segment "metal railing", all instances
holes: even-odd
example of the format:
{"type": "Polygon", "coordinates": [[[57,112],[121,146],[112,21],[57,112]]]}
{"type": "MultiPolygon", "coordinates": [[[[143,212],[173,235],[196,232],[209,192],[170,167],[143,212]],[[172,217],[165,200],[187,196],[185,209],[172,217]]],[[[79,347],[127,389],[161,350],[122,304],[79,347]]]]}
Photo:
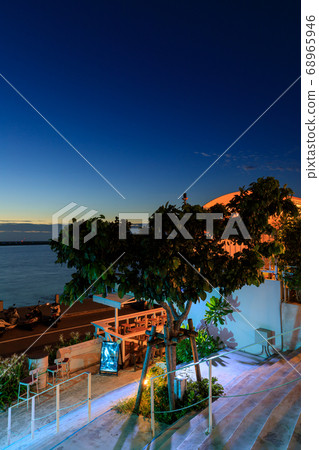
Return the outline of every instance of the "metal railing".
{"type": "Polygon", "coordinates": [[[9,407],[8,410],[7,435],[7,445],[9,446],[11,443],[12,415],[12,409],[23,405],[27,402],[31,400],[31,416],[30,425],[31,435],[31,439],[34,439],[35,430],[35,426],[36,420],[40,420],[45,418],[51,415],[55,414],[56,428],[56,433],[60,432],[59,431],[60,423],[60,411],[74,407],[87,402],[88,411],[88,422],[92,421],[91,420],[91,372],[84,372],[73,377],[63,381],[35,395],[28,399],[24,399],[18,403],[9,407]],[[87,375],[87,396],[85,400],[67,406],[62,408],[60,406],[60,390],[61,386],[78,378],[84,375],[87,375]],[[36,397],[39,401],[41,395],[55,391],[55,410],[48,414],[44,416],[35,418],[35,403],[36,397]]]}
{"type": "MultiPolygon", "coordinates": [[[[219,353],[213,356],[207,358],[203,358],[197,362],[193,362],[182,366],[171,371],[150,378],[150,386],[151,418],[151,428],[153,439],[155,436],[155,413],[164,413],[164,411],[155,411],[154,402],[154,380],[158,378],[164,377],[169,375],[169,374],[184,370],[187,368],[195,366],[204,362],[209,362],[209,394],[207,398],[200,401],[208,400],[208,406],[209,410],[208,415],[208,432],[211,433],[212,429],[212,422],[213,418],[212,409],[212,361],[223,356],[227,356],[232,353],[235,353],[256,345],[262,345],[266,340],[270,346],[274,348],[274,345],[268,342],[275,339],[278,337],[288,334],[301,329],[301,327],[297,327],[293,329],[273,336],[268,339],[264,338],[263,340],[249,344],[238,349],[228,351],[221,354],[219,353]]],[[[243,396],[256,394],[260,392],[253,392],[251,393],[243,394],[243,396]]],[[[165,413],[172,413],[178,411],[177,409],[172,411],[165,411],[165,413]]],[[[282,385],[271,388],[269,390],[275,389],[282,386],[282,385]]],[[[227,398],[227,396],[218,396],[218,398],[227,398]]],[[[300,378],[293,380],[292,382],[300,380],[300,378]]],[[[193,405],[186,407],[188,408],[200,402],[198,402],[193,405]]],[[[179,410],[185,409],[187,408],[180,408],[179,410]]]]}

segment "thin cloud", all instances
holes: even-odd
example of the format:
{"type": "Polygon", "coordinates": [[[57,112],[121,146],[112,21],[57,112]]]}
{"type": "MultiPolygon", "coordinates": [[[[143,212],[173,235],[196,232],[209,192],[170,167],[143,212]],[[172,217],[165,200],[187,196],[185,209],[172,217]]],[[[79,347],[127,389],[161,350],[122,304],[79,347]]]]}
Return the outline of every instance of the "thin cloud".
{"type": "Polygon", "coordinates": [[[205,157],[209,157],[213,156],[204,152],[194,152],[194,154],[198,154],[203,156],[205,157]]]}
{"type": "Polygon", "coordinates": [[[299,172],[301,168],[294,166],[289,166],[283,167],[285,166],[278,165],[272,164],[274,165],[269,164],[265,165],[262,164],[258,165],[248,165],[242,164],[244,165],[238,165],[237,168],[245,171],[262,170],[278,171],[282,172],[286,171],[295,172],[299,172]]]}
{"type": "Polygon", "coordinates": [[[300,168],[295,166],[285,166],[285,167],[278,165],[269,165],[265,166],[266,169],[276,171],[290,171],[299,172],[300,170],[300,168]]]}
{"type": "Polygon", "coordinates": [[[258,169],[257,168],[257,166],[249,165],[241,165],[243,166],[238,166],[241,168],[246,171],[250,171],[258,169]]]}

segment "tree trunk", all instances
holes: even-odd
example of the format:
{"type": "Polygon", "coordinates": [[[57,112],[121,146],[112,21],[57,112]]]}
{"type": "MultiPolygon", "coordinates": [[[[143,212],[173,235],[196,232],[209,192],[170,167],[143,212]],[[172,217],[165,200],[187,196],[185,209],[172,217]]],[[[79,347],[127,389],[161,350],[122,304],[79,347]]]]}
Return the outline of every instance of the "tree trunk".
{"type": "MultiPolygon", "coordinates": [[[[196,363],[199,361],[196,343],[195,337],[191,335],[190,340],[194,363],[196,363]]],[[[201,378],[200,365],[198,364],[195,365],[195,370],[197,382],[201,382],[201,378]]],[[[192,319],[188,319],[188,322],[190,331],[194,331],[194,328],[192,319]]]]}
{"type": "MultiPolygon", "coordinates": [[[[171,365],[172,369],[170,370],[176,370],[176,343],[172,343],[171,346],[171,365]]],[[[172,379],[171,383],[172,387],[172,394],[174,401],[174,409],[175,407],[175,396],[174,385],[174,381],[176,376],[176,372],[173,372],[172,375],[172,379]]]]}
{"type": "MultiPolygon", "coordinates": [[[[170,340],[170,334],[169,330],[167,326],[165,326],[164,329],[165,350],[166,358],[166,362],[167,372],[172,372],[170,371],[175,369],[172,365],[172,351],[171,353],[172,348],[170,340]]],[[[169,405],[171,411],[175,408],[174,385],[174,373],[169,373],[167,379],[168,392],[169,400],[169,405]]]]}
{"type": "Polygon", "coordinates": [[[134,409],[134,413],[138,414],[144,385],[144,380],[146,376],[151,356],[152,348],[152,341],[154,337],[156,331],[156,327],[152,325],[151,332],[151,333],[149,337],[147,348],[145,357],[141,376],[137,395],[134,409]]]}
{"type": "MultiPolygon", "coordinates": [[[[165,346],[166,362],[167,372],[176,371],[176,351],[177,339],[180,329],[182,323],[187,317],[190,311],[192,305],[192,301],[188,300],[186,305],[185,310],[182,314],[178,315],[177,311],[172,303],[167,303],[159,299],[156,301],[166,310],[167,314],[167,324],[164,328],[164,336],[165,346]]],[[[176,373],[174,372],[168,375],[168,385],[169,405],[171,411],[175,408],[174,381],[176,373]]]]}

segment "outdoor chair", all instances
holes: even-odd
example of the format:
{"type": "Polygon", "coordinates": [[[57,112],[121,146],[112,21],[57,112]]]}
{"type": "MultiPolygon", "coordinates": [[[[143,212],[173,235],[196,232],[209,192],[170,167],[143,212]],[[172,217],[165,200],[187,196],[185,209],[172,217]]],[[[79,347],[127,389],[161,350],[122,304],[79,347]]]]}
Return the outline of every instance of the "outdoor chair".
{"type": "Polygon", "coordinates": [[[158,322],[158,319],[153,317],[149,319],[148,318],[149,324],[147,325],[152,326],[157,326],[158,322]]]}
{"type": "Polygon", "coordinates": [[[164,325],[165,321],[165,318],[162,316],[158,316],[157,319],[158,326],[164,325]]]}
{"type": "Polygon", "coordinates": [[[49,366],[48,365],[47,372],[49,376],[49,373],[52,377],[52,382],[51,384],[48,380],[47,384],[51,386],[54,386],[56,383],[58,378],[60,378],[59,375],[60,373],[61,375],[61,379],[63,376],[62,364],[61,363],[63,359],[61,358],[59,358],[54,360],[54,364],[49,366]]]}
{"type": "Polygon", "coordinates": [[[147,328],[147,324],[146,319],[142,318],[144,319],[136,320],[135,324],[136,322],[136,327],[141,328],[147,328]]]}
{"type": "Polygon", "coordinates": [[[142,368],[137,364],[140,362],[142,363],[144,359],[146,349],[144,348],[140,340],[139,343],[137,344],[133,343],[135,342],[130,342],[130,365],[134,365],[134,372],[138,369],[142,368]]]}
{"type": "MultiPolygon", "coordinates": [[[[27,408],[28,410],[28,406],[30,394],[38,394],[39,390],[38,386],[39,376],[39,370],[41,369],[34,369],[29,371],[29,376],[23,379],[19,382],[18,397],[18,402],[17,402],[19,405],[20,399],[26,401],[27,401],[27,408]],[[27,398],[23,397],[24,394],[20,395],[21,390],[21,386],[25,386],[27,389],[27,398]],[[36,391],[38,392],[31,391],[31,386],[35,386],[34,385],[36,386],[36,391]]],[[[38,399],[39,401],[39,396],[38,399]]]]}
{"type": "Polygon", "coordinates": [[[63,381],[65,376],[67,380],[68,379],[70,378],[70,359],[68,358],[64,358],[60,363],[62,367],[61,368],[61,373],[63,381]]]}
{"type": "Polygon", "coordinates": [[[126,334],[132,330],[130,329],[134,326],[133,325],[132,323],[125,323],[121,325],[122,330],[123,334],[126,334]]]}

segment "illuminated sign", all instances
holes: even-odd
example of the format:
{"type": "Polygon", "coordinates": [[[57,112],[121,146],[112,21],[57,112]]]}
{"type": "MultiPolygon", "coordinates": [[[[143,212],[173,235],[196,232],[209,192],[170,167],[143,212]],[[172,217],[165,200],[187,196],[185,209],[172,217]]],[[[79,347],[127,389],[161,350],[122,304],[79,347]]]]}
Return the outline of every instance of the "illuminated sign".
{"type": "Polygon", "coordinates": [[[103,341],[101,351],[100,370],[100,374],[118,374],[118,368],[119,356],[120,346],[118,342],[103,341]]]}

